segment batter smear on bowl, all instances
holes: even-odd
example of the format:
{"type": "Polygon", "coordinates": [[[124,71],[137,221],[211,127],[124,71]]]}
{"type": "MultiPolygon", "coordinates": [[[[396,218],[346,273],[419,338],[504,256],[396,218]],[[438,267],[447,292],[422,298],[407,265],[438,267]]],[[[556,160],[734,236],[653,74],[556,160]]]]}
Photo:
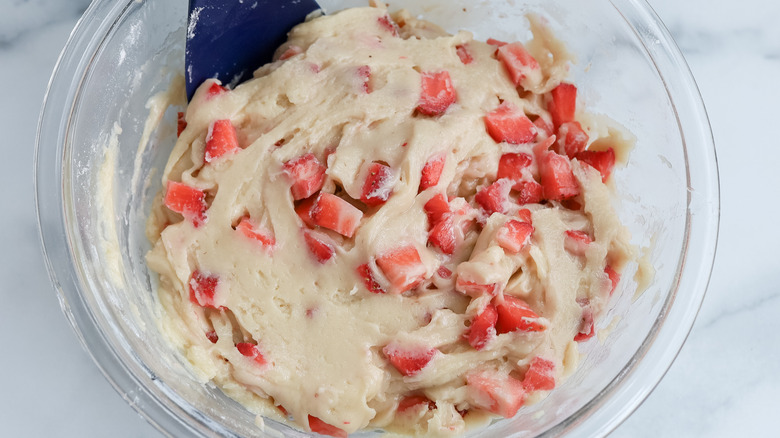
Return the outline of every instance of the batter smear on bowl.
{"type": "Polygon", "coordinates": [[[158,275],[163,328],[203,382],[212,381],[253,412],[327,435],[338,436],[373,427],[418,435],[456,435],[492,416],[513,417],[521,407],[554,389],[575,365],[576,344],[590,339],[627,262],[635,258],[628,234],[613,211],[610,176],[617,158],[624,157],[631,145],[583,111],[575,85],[564,80],[570,57],[544,26],[531,16],[532,41],[525,42],[475,41],[467,31],[450,36],[434,24],[379,7],[347,10],[298,25],[277,52],[277,60],[257,70],[255,78],[230,90],[211,80],[202,85],[179,120],[179,137],[164,172],[162,189],[147,228],[154,245],[147,263],[158,275]]]}

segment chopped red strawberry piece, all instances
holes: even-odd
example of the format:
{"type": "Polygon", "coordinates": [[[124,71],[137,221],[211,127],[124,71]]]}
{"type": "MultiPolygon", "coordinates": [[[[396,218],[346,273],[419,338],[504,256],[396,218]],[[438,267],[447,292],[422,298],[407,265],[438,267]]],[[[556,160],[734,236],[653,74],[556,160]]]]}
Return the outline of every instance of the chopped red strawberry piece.
{"type": "Polygon", "coordinates": [[[358,266],[357,271],[365,286],[369,291],[373,293],[382,294],[386,293],[382,286],[377,282],[368,263],[358,266]]]}
{"type": "Polygon", "coordinates": [[[303,155],[286,162],[283,166],[283,171],[288,177],[292,183],[291,190],[294,201],[307,198],[322,188],[324,184],[326,168],[312,153],[307,153],[303,155]]]}
{"type": "Polygon", "coordinates": [[[267,247],[271,247],[275,245],[275,237],[267,230],[262,229],[254,224],[248,217],[243,217],[235,229],[240,232],[245,236],[258,242],[267,247]]]}
{"type": "Polygon", "coordinates": [[[166,188],[166,193],[164,201],[165,206],[172,211],[179,213],[187,219],[191,221],[196,228],[205,221],[205,212],[207,208],[205,200],[205,192],[180,182],[168,181],[166,188]]]}
{"type": "Polygon", "coordinates": [[[446,112],[447,108],[456,101],[457,95],[449,75],[448,71],[440,71],[436,72],[421,72],[421,94],[417,109],[421,113],[430,116],[437,116],[446,112]]]}
{"type": "Polygon", "coordinates": [[[257,365],[264,366],[267,362],[259,349],[257,345],[250,343],[243,342],[236,344],[236,347],[241,354],[246,357],[253,360],[257,365]]]}
{"type": "Polygon", "coordinates": [[[502,374],[496,371],[485,371],[473,372],[466,376],[468,393],[475,406],[506,418],[510,418],[514,416],[525,401],[525,391],[521,382],[511,376],[502,374]]]}
{"type": "Polygon", "coordinates": [[[524,388],[527,392],[542,390],[548,391],[554,389],[555,385],[555,374],[554,376],[555,364],[551,361],[536,355],[531,362],[529,368],[526,372],[522,382],[524,388]]]}
{"type": "Polygon", "coordinates": [[[576,255],[584,255],[587,251],[588,246],[592,241],[591,237],[587,233],[580,230],[567,230],[565,233],[564,245],[566,250],[576,255]]]}
{"type": "Polygon", "coordinates": [[[439,183],[440,177],[444,167],[445,161],[445,154],[438,154],[430,158],[425,164],[422,170],[419,188],[419,192],[431,187],[435,186],[439,183]]]}
{"type": "Polygon", "coordinates": [[[574,341],[581,342],[591,338],[595,335],[595,328],[593,311],[590,305],[589,299],[585,298],[577,299],[577,303],[582,307],[582,313],[580,325],[578,333],[574,336],[574,341]]]}
{"type": "Polygon", "coordinates": [[[532,161],[532,157],[528,154],[524,153],[506,153],[501,156],[499,160],[498,169],[496,179],[507,178],[514,180],[519,180],[523,178],[522,170],[531,165],[532,161]]]}
{"type": "Polygon", "coordinates": [[[456,244],[456,237],[453,218],[451,214],[446,214],[443,218],[434,224],[429,231],[428,242],[435,247],[439,248],[442,252],[442,253],[450,255],[454,253],[456,244]]]}
{"type": "Polygon", "coordinates": [[[461,61],[465,66],[473,62],[473,58],[468,49],[467,45],[462,44],[456,46],[456,52],[461,61]]]}
{"type": "Polygon", "coordinates": [[[210,99],[228,91],[227,89],[215,82],[213,82],[207,91],[207,99],[210,99]]]}
{"type": "Polygon", "coordinates": [[[529,223],[516,220],[509,220],[498,230],[495,237],[497,242],[507,253],[516,254],[522,250],[528,242],[534,230],[533,226],[529,223]]]}
{"type": "Polygon", "coordinates": [[[541,152],[539,163],[541,182],[545,198],[559,201],[579,195],[579,185],[573,174],[568,158],[551,151],[541,152]]]}
{"type": "Polygon", "coordinates": [[[426,202],[424,209],[428,218],[429,227],[433,226],[445,218],[445,216],[451,213],[449,204],[444,194],[439,193],[426,202]]]}
{"type": "Polygon", "coordinates": [[[551,91],[551,98],[548,104],[548,110],[551,116],[553,124],[556,129],[560,126],[565,123],[574,121],[576,107],[577,89],[575,85],[567,83],[561,83],[551,91]]]}
{"type": "Polygon", "coordinates": [[[534,332],[545,330],[546,326],[540,320],[540,316],[536,314],[524,300],[508,295],[504,295],[504,302],[495,306],[498,312],[498,320],[496,326],[497,333],[502,334],[514,331],[534,332]]]}
{"type": "Polygon", "coordinates": [[[212,343],[217,343],[219,338],[218,337],[217,333],[213,330],[210,330],[205,333],[207,339],[212,343]]]}
{"type": "Polygon", "coordinates": [[[506,212],[510,203],[508,196],[512,186],[512,181],[508,179],[500,179],[479,190],[475,196],[475,201],[489,214],[497,212],[502,213],[506,212]]]}
{"type": "Polygon", "coordinates": [[[610,291],[610,296],[613,294],[620,280],[620,274],[613,269],[609,264],[605,268],[605,272],[608,276],[610,280],[612,285],[610,291]]]}
{"type": "Polygon", "coordinates": [[[287,49],[279,56],[278,60],[286,60],[295,56],[299,54],[303,53],[303,49],[299,46],[295,45],[291,45],[287,47],[287,49]]]}
{"type": "Polygon", "coordinates": [[[357,69],[356,73],[358,80],[360,89],[367,94],[370,94],[373,90],[370,82],[371,76],[371,68],[367,65],[363,65],[357,69]]]}
{"type": "Polygon", "coordinates": [[[360,210],[345,200],[339,197],[329,193],[320,193],[315,204],[310,211],[310,215],[314,224],[333,230],[347,237],[352,237],[359,224],[363,214],[360,210]]]}
{"type": "Polygon", "coordinates": [[[436,404],[432,401],[423,395],[411,395],[403,398],[399,403],[397,410],[398,413],[402,413],[407,410],[421,405],[426,407],[428,410],[432,410],[436,409],[436,404]]]}
{"type": "Polygon", "coordinates": [[[517,217],[524,222],[529,223],[527,224],[532,224],[532,215],[531,210],[523,208],[525,209],[520,209],[517,213],[517,217]]]}
{"type": "Polygon", "coordinates": [[[518,42],[510,43],[498,47],[497,58],[502,62],[514,85],[517,86],[534,71],[539,71],[540,67],[537,61],[531,55],[522,44],[518,42]]]}
{"type": "Polygon", "coordinates": [[[492,38],[488,38],[486,41],[487,44],[499,47],[506,45],[508,43],[492,38]]]}
{"type": "Polygon", "coordinates": [[[414,245],[408,245],[388,251],[377,257],[377,264],[387,278],[391,286],[389,293],[402,293],[412,289],[425,278],[427,270],[421,259],[418,251],[414,245]]]}
{"type": "Polygon", "coordinates": [[[237,134],[236,130],[229,119],[215,120],[209,127],[207,135],[204,156],[204,161],[210,163],[219,158],[227,154],[235,152],[239,149],[237,134]]]}
{"type": "Polygon", "coordinates": [[[308,415],[308,420],[311,431],[319,434],[339,438],[347,438],[348,435],[346,431],[343,430],[324,422],[318,418],[311,415],[308,415]]]}
{"type": "Polygon", "coordinates": [[[570,158],[574,158],[579,153],[586,149],[589,137],[582,127],[579,122],[574,121],[572,122],[567,122],[561,125],[558,131],[560,142],[562,143],[565,154],[570,158]]]}
{"type": "Polygon", "coordinates": [[[419,347],[411,348],[398,346],[394,343],[390,343],[382,349],[383,353],[392,365],[404,376],[414,376],[429,364],[438,350],[435,348],[419,347]]]}
{"type": "Polygon", "coordinates": [[[496,308],[491,303],[485,307],[485,309],[474,318],[469,327],[467,337],[470,345],[477,350],[482,350],[496,335],[495,325],[497,321],[498,316],[496,308]]]}
{"type": "Polygon", "coordinates": [[[187,125],[184,112],[178,112],[177,115],[177,136],[178,138],[185,129],[186,129],[187,125]]]}
{"type": "Polygon", "coordinates": [[[444,266],[440,266],[437,271],[437,275],[441,278],[443,279],[447,279],[451,278],[452,274],[451,270],[444,266]]]}
{"type": "Polygon", "coordinates": [[[543,199],[543,187],[535,181],[521,181],[512,186],[518,193],[517,201],[519,205],[538,203],[543,199]]]}
{"type": "Polygon", "coordinates": [[[295,211],[296,213],[304,224],[310,227],[316,226],[313,220],[311,215],[311,211],[318,197],[316,196],[312,196],[299,202],[295,207],[295,211]]]}
{"type": "Polygon", "coordinates": [[[392,34],[394,37],[399,35],[397,26],[388,15],[383,15],[377,19],[378,22],[381,28],[392,34]]]}
{"type": "Polygon", "coordinates": [[[494,110],[485,116],[485,123],[488,134],[498,143],[504,142],[515,144],[530,143],[536,136],[536,127],[531,121],[523,112],[507,101],[505,101],[494,110]]]}
{"type": "Polygon", "coordinates": [[[311,253],[320,263],[324,263],[331,259],[335,253],[335,249],[334,244],[328,236],[318,232],[310,230],[304,230],[304,240],[311,253]]]}
{"type": "Polygon", "coordinates": [[[537,129],[537,133],[542,133],[548,137],[554,134],[554,125],[541,116],[540,116],[533,122],[537,129]]]}
{"type": "Polygon", "coordinates": [[[203,273],[199,270],[195,270],[192,274],[189,281],[189,285],[190,301],[194,304],[204,307],[211,308],[216,308],[215,303],[215,294],[219,281],[219,277],[215,275],[208,275],[203,273]]]}
{"type": "Polygon", "coordinates": [[[592,151],[588,150],[577,153],[575,157],[580,161],[592,166],[602,174],[602,181],[605,182],[610,176],[615,163],[615,154],[614,149],[611,147],[604,151],[592,151]]]}
{"type": "Polygon", "coordinates": [[[560,201],[562,207],[566,208],[567,209],[577,211],[582,209],[582,205],[577,201],[574,199],[565,199],[567,200],[560,201]]]}
{"type": "Polygon", "coordinates": [[[468,280],[459,275],[456,281],[456,290],[464,294],[475,298],[486,294],[492,296],[498,295],[499,286],[497,283],[483,284],[468,280]]]}
{"type": "Polygon", "coordinates": [[[394,176],[394,172],[390,167],[380,163],[374,162],[369,165],[367,175],[362,190],[361,201],[370,206],[375,206],[383,204],[393,194],[394,176]]]}

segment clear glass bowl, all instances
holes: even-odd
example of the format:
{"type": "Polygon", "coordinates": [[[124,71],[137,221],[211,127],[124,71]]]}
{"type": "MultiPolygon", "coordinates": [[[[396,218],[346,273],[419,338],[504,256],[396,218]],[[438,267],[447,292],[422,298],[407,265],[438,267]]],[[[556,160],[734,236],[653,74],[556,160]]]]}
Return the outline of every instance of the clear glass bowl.
{"type": "MultiPolygon", "coordinates": [[[[93,2],[71,36],[53,74],[40,119],[36,153],[36,193],[40,230],[49,272],[64,311],[84,345],[107,378],[128,403],[162,431],[174,436],[307,436],[270,420],[258,429],[254,416],[212,386],[198,383],[177,352],[166,343],[158,329],[153,276],[147,270],[143,257],[150,246],[143,232],[152,197],[160,190],[160,171],[175,140],[175,110],[171,109],[146,125],[148,98],[168,87],[172,78],[182,72],[186,2],[118,0],[93,2]],[[145,149],[137,147],[146,134],[149,140],[145,149]]],[[[696,85],[680,53],[662,23],[643,0],[420,1],[395,0],[393,8],[405,7],[451,30],[470,29],[478,39],[527,40],[526,11],[540,12],[580,61],[570,71],[589,110],[610,115],[639,138],[627,166],[615,172],[620,217],[631,230],[635,244],[649,248],[647,256],[657,271],[645,294],[636,297],[628,274],[601,326],[617,321],[607,339],[582,344],[585,355],[577,372],[539,404],[523,408],[515,419],[498,421],[473,435],[496,437],[565,434],[595,436],[608,434],[642,402],[666,372],[689,333],[709,281],[717,238],[719,195],[716,157],[709,125],[696,85]]],[[[326,12],[365,4],[364,0],[322,1],[326,12]]],[[[356,436],[377,436],[376,432],[364,432],[356,436]]]]}

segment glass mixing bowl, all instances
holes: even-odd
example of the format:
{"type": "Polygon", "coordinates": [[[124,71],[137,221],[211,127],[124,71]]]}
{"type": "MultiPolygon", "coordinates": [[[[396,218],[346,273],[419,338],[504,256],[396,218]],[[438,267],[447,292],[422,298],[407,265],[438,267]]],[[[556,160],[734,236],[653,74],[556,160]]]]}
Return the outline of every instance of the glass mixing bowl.
{"type": "MultiPolygon", "coordinates": [[[[36,194],[40,230],[49,271],[67,318],[103,373],[130,405],[162,431],[174,436],[307,436],[286,426],[267,420],[258,428],[255,417],[212,385],[199,383],[180,355],[168,345],[158,330],[155,285],[143,258],[150,246],[143,232],[152,199],[160,188],[160,171],[175,140],[176,107],[150,118],[145,102],[183,72],[186,1],[95,0],[72,33],[53,74],[40,119],[36,153],[36,194]]],[[[625,126],[639,139],[627,165],[615,171],[619,215],[656,270],[651,286],[638,297],[628,272],[601,326],[614,325],[607,338],[580,344],[585,354],[577,371],[540,403],[525,407],[514,419],[498,421],[472,435],[495,437],[568,434],[587,436],[605,435],[627,417],[655,387],[674,359],[691,328],[708,283],[716,245],[719,210],[717,164],[709,125],[696,85],[680,53],[662,23],[643,0],[418,1],[395,0],[392,8],[405,7],[451,30],[470,29],[478,39],[527,40],[529,31],[523,15],[529,11],[540,12],[579,60],[570,72],[589,111],[607,114],[625,126]]],[[[321,0],[326,12],[365,4],[364,0],[344,1],[321,0]]],[[[379,436],[377,432],[364,432],[355,436],[379,436]]]]}

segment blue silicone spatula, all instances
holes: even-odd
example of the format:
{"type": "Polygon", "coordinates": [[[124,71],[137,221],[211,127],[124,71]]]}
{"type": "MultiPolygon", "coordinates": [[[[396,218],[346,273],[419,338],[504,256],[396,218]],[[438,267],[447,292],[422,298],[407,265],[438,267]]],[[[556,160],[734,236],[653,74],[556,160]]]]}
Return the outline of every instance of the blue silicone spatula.
{"type": "Polygon", "coordinates": [[[286,40],[286,36],[292,27],[302,22],[308,14],[321,8],[314,0],[189,0],[189,9],[185,59],[186,97],[190,99],[199,85],[208,78],[217,78],[224,84],[236,84],[250,78],[255,69],[270,61],[276,48],[286,40]]]}

